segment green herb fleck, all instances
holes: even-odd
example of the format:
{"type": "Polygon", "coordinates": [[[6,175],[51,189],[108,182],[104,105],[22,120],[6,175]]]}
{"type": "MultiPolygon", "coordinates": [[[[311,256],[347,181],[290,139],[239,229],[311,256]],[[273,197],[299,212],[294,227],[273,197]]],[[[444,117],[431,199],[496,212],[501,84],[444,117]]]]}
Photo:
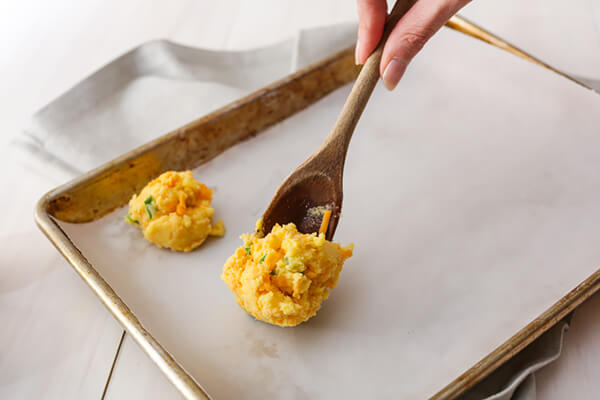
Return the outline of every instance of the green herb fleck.
{"type": "Polygon", "coordinates": [[[267,255],[266,253],[265,255],[264,255],[259,259],[259,263],[263,263],[267,255]]]}
{"type": "Polygon", "coordinates": [[[130,215],[131,214],[127,214],[126,217],[127,220],[132,223],[139,224],[139,221],[137,219],[133,219],[130,215]]]}
{"type": "Polygon", "coordinates": [[[147,212],[149,220],[153,218],[153,213],[152,206],[150,204],[146,204],[145,208],[147,212]]]}
{"type": "Polygon", "coordinates": [[[244,249],[247,255],[251,255],[251,248],[249,247],[244,247],[244,249]]]}
{"type": "Polygon", "coordinates": [[[154,215],[157,211],[157,209],[153,198],[151,194],[144,202],[146,211],[147,211],[148,217],[150,219],[152,219],[154,215]]]}
{"type": "Polygon", "coordinates": [[[303,273],[306,268],[305,264],[300,261],[296,259],[289,260],[286,256],[286,264],[285,268],[291,272],[296,273],[303,273]]]}
{"type": "Polygon", "coordinates": [[[284,257],[286,265],[289,265],[289,260],[287,256],[284,257]]]}

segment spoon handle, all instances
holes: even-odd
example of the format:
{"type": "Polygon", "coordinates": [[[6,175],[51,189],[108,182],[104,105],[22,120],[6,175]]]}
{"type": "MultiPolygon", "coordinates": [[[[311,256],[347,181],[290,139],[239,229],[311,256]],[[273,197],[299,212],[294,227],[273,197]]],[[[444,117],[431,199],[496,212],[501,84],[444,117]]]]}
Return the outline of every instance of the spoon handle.
{"type": "Polygon", "coordinates": [[[417,0],[397,0],[386,22],[382,37],[377,47],[367,60],[360,72],[338,118],[332,130],[323,143],[320,149],[317,153],[326,153],[327,158],[341,160],[341,164],[336,166],[343,169],[344,160],[352,134],[376,84],[379,78],[379,67],[385,43],[392,30],[401,18],[412,6],[417,0]]]}

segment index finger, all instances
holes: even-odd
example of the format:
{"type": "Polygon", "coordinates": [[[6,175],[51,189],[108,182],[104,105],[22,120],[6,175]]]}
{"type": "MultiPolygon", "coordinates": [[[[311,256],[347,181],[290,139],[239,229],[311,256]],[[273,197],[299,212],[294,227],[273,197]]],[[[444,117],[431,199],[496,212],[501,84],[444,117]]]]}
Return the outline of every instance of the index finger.
{"type": "Polygon", "coordinates": [[[363,64],[376,47],[382,36],[387,14],[387,4],[386,0],[357,0],[357,4],[359,20],[359,26],[358,37],[355,54],[356,64],[363,64]]]}

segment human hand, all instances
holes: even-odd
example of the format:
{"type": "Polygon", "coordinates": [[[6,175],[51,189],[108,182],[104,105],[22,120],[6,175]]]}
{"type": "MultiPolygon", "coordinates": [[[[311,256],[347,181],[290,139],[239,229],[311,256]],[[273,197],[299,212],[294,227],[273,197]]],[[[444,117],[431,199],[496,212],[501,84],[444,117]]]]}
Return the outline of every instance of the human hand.
{"type": "MultiPolygon", "coordinates": [[[[386,42],[383,52],[380,65],[380,73],[385,85],[389,90],[393,90],[403,75],[410,61],[423,47],[433,34],[437,32],[446,21],[471,0],[418,0],[400,20],[394,28],[386,42]]],[[[356,64],[363,64],[371,53],[375,50],[382,36],[387,15],[387,5],[386,0],[357,0],[359,20],[359,30],[355,56],[356,64]]]]}

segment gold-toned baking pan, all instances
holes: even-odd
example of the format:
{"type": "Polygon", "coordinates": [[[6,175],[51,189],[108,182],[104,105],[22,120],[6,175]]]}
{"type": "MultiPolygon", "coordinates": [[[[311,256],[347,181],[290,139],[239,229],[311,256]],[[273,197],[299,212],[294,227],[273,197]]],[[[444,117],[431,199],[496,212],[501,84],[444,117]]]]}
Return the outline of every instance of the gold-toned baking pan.
{"type": "MultiPolygon", "coordinates": [[[[140,190],[148,181],[164,171],[190,169],[205,163],[239,142],[258,134],[270,126],[292,115],[354,79],[359,69],[354,64],[353,49],[347,49],[233,103],[124,155],[49,192],[38,203],[35,215],[37,224],[120,323],[182,394],[189,399],[208,399],[208,394],[153,337],[60,227],[57,221],[80,223],[93,221],[126,204],[132,194],[140,190]]],[[[600,288],[600,270],[594,273],[532,322],[436,394],[433,399],[453,399],[488,375],[495,369],[546,331],[600,288]]],[[[454,18],[452,27],[484,40],[490,34],[464,20],[454,18]]],[[[529,55],[517,52],[508,44],[505,49],[527,59],[529,55]]]]}

